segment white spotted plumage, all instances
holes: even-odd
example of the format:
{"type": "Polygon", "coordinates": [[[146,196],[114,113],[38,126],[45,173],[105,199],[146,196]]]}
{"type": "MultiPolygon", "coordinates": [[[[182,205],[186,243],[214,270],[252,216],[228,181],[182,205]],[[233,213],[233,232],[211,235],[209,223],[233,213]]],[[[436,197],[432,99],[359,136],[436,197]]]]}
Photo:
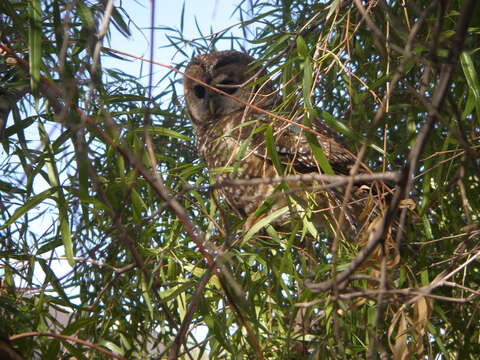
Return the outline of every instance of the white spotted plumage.
{"type": "MultiPolygon", "coordinates": [[[[267,73],[252,68],[253,58],[245,54],[233,51],[224,51],[215,53],[201,55],[193,59],[188,66],[185,73],[184,84],[185,99],[191,120],[196,130],[199,155],[205,160],[209,169],[224,168],[233,168],[237,171],[222,173],[214,172],[216,182],[235,179],[269,178],[279,175],[268,154],[265,138],[265,129],[271,126],[277,154],[286,173],[313,173],[321,171],[313,154],[309,143],[303,129],[294,129],[290,125],[259,112],[245,105],[245,101],[270,112],[278,102],[278,97],[272,82],[268,80],[262,84],[253,84],[257,79],[251,76],[257,73],[259,77],[266,77],[267,73]],[[217,88],[230,94],[226,96],[218,93],[213,88],[217,88]],[[210,88],[194,80],[199,80],[211,86],[210,88]]],[[[219,192],[233,210],[241,216],[251,216],[266,199],[272,196],[276,188],[272,184],[220,187],[219,192]]],[[[319,120],[314,119],[312,129],[316,133],[317,140],[334,170],[341,174],[347,174],[355,161],[354,156],[340,144],[335,133],[319,120]]],[[[342,204],[342,189],[328,191],[322,191],[315,194],[315,208],[329,208],[329,217],[339,213],[332,210],[342,204]]],[[[269,213],[288,204],[287,196],[276,196],[277,201],[270,209],[269,213]]],[[[344,212],[350,225],[354,226],[354,212],[351,207],[346,207],[344,212]]],[[[311,197],[305,191],[295,193],[302,199],[310,202],[311,197]]],[[[292,214],[286,214],[274,223],[279,224],[287,222],[292,214]]],[[[300,183],[290,184],[291,188],[305,186],[300,183]]]]}

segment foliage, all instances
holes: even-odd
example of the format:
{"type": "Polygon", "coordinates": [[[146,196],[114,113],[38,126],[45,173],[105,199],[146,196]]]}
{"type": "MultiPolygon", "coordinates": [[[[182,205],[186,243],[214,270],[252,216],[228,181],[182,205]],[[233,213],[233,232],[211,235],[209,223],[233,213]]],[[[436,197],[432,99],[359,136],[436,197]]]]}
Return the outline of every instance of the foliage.
{"type": "Polygon", "coordinates": [[[26,357],[59,358],[68,355],[80,359],[113,358],[97,349],[101,347],[124,358],[298,359],[417,358],[474,359],[480,351],[478,319],[479,270],[479,146],[480,85],[477,70],[480,64],[480,10],[463,8],[471,1],[312,1],[308,0],[240,1],[235,14],[240,20],[245,39],[235,38],[228,30],[191,41],[183,37],[183,12],[179,30],[160,27],[185,59],[170,70],[169,81],[158,82],[152,94],[136,77],[102,65],[104,57],[125,57],[106,47],[112,26],[127,38],[130,34],[128,14],[103,2],[20,0],[0,3],[2,56],[0,97],[2,154],[0,160],[0,276],[0,333],[12,336],[12,342],[26,357]],[[398,184],[406,193],[397,221],[402,229],[402,216],[407,218],[393,266],[364,266],[345,282],[328,291],[315,292],[308,284],[320,282],[347,268],[359,250],[358,244],[343,241],[335,245],[307,221],[293,221],[289,231],[268,226],[246,234],[243,224],[211,191],[209,174],[195,152],[194,135],[178,91],[181,77],[178,72],[194,54],[215,50],[220,39],[229,39],[233,48],[241,49],[247,39],[249,52],[263,63],[280,86],[283,101],[279,113],[296,107],[321,118],[340,133],[351,152],[365,151],[363,159],[374,172],[398,171],[408,179],[409,164],[414,166],[413,186],[398,184]],[[60,317],[54,310],[66,315],[64,323],[56,323],[60,317]],[[89,353],[77,339],[87,341],[89,353]]]}

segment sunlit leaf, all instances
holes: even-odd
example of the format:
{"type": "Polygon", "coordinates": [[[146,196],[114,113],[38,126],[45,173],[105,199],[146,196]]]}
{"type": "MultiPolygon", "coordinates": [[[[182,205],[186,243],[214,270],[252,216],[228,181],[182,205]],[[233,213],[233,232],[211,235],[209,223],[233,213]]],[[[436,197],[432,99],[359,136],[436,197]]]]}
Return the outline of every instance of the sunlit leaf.
{"type": "Polygon", "coordinates": [[[57,188],[50,188],[38,194],[29,199],[26,203],[17,209],[15,211],[11,217],[2,225],[0,227],[0,231],[6,228],[13,223],[20,217],[26,213],[34,208],[57,191],[57,188]]]}
{"type": "Polygon", "coordinates": [[[30,84],[32,92],[37,93],[38,85],[40,81],[40,74],[42,59],[42,35],[41,12],[42,12],[40,0],[29,0],[28,3],[29,27],[28,40],[29,38],[29,54],[30,76],[31,81],[30,84]]]}

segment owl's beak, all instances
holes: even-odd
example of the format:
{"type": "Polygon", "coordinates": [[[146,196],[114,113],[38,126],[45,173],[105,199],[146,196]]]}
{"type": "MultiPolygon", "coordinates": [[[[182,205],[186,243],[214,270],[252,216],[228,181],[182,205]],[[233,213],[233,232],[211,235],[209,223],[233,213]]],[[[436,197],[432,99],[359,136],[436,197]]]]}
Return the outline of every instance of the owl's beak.
{"type": "Polygon", "coordinates": [[[208,103],[209,111],[211,115],[215,115],[216,112],[218,108],[217,107],[215,103],[214,99],[210,98],[208,101],[208,103]]]}

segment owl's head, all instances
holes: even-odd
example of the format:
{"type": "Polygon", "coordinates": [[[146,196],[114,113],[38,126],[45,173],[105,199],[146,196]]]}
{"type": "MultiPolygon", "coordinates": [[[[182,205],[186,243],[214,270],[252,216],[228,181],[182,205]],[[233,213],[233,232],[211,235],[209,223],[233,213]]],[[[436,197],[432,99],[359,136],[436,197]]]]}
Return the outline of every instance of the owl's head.
{"type": "Polygon", "coordinates": [[[193,124],[198,127],[206,126],[233,112],[244,110],[247,106],[235,99],[267,109],[271,107],[274,101],[273,88],[269,81],[260,85],[257,80],[266,74],[262,71],[255,76],[258,69],[252,69],[251,65],[254,59],[248,55],[237,51],[220,51],[195,57],[187,66],[184,78],[184,93],[187,106],[193,124]],[[230,98],[194,80],[199,80],[230,95],[230,98]]]}

